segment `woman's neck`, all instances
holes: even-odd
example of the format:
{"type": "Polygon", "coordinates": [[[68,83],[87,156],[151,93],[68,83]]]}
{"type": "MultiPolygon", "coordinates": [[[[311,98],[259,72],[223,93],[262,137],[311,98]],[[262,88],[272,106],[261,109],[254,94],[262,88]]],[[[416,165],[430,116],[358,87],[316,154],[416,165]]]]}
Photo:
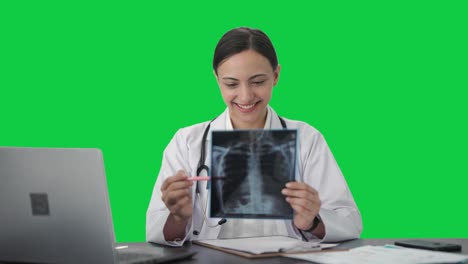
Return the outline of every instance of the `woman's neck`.
{"type": "Polygon", "coordinates": [[[237,122],[231,118],[231,123],[234,129],[263,129],[265,126],[266,121],[268,112],[266,108],[264,111],[263,118],[261,118],[255,122],[252,123],[248,122],[237,122]]]}

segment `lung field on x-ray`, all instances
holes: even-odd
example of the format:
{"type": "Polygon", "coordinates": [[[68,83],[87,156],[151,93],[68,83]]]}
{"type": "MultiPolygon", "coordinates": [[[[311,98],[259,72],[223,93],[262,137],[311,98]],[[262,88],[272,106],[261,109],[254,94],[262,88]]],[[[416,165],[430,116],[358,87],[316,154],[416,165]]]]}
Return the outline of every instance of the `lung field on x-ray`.
{"type": "Polygon", "coordinates": [[[287,182],[294,181],[295,169],[297,130],[239,130],[235,131],[212,131],[211,188],[211,201],[210,208],[212,217],[259,218],[282,218],[291,219],[293,215],[293,210],[287,202],[281,192],[287,182]]]}

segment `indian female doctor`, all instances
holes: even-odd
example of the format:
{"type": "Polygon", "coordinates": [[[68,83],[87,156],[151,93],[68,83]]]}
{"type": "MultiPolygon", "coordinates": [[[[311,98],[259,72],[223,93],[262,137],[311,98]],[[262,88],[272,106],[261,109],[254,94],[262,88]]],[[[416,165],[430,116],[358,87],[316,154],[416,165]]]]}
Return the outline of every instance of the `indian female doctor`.
{"type": "Polygon", "coordinates": [[[346,182],[324,138],[318,130],[304,122],[292,120],[279,116],[269,105],[273,90],[279,79],[281,69],[273,46],[267,35],[260,30],[244,27],[230,30],[222,36],[215,49],[213,61],[213,71],[221,92],[222,97],[227,107],[224,112],[212,120],[197,124],[178,130],[164,151],[162,163],[147,212],[146,225],[146,235],[147,241],[173,246],[181,246],[186,240],[195,240],[280,235],[292,237],[306,241],[312,240],[330,242],[359,238],[362,228],[361,216],[346,182]],[[285,185],[281,192],[294,211],[293,220],[231,219],[209,218],[207,181],[190,181],[191,176],[207,176],[210,159],[207,149],[210,145],[212,130],[261,129],[298,129],[298,155],[296,180],[285,185]]]}

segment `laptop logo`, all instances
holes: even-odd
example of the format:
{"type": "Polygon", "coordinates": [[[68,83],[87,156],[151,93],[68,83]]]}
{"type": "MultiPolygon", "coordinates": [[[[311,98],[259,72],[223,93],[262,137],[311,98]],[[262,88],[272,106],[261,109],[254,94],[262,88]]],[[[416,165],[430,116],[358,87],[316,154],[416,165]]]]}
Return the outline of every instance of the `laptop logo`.
{"type": "Polygon", "coordinates": [[[48,197],[47,193],[30,193],[31,206],[32,210],[32,214],[35,216],[43,216],[50,215],[48,197]]]}

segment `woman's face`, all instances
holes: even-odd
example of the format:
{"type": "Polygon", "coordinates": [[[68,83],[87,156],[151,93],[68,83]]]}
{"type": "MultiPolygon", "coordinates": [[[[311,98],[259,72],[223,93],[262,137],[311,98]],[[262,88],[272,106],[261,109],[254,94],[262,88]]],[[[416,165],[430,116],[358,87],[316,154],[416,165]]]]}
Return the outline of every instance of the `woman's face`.
{"type": "Polygon", "coordinates": [[[267,111],[267,107],[272,95],[272,88],[276,85],[279,76],[280,66],[274,71],[268,59],[260,54],[252,50],[247,50],[232,56],[220,63],[217,69],[217,80],[224,101],[229,108],[231,120],[234,128],[241,129],[264,128],[267,111]]]}

